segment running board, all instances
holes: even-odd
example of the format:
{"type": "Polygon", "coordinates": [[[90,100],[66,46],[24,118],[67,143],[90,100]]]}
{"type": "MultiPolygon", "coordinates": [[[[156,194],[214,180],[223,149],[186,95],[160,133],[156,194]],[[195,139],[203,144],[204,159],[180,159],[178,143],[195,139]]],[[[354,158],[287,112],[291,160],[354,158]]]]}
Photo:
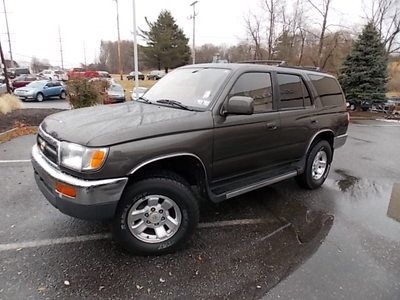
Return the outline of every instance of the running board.
{"type": "Polygon", "coordinates": [[[294,177],[298,175],[298,171],[291,171],[291,172],[281,175],[267,179],[257,182],[241,188],[227,192],[225,195],[225,199],[229,199],[246,193],[266,186],[271,185],[278,182],[294,177]]]}

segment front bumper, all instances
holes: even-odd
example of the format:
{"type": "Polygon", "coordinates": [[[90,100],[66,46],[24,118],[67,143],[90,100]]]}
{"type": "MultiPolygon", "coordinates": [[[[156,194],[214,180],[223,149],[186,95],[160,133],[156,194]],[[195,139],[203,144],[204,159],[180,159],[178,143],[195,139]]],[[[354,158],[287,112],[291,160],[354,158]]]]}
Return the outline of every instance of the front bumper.
{"type": "Polygon", "coordinates": [[[32,149],[32,163],[34,170],[36,183],[43,194],[51,204],[65,214],[82,219],[91,219],[100,220],[113,218],[119,200],[128,181],[127,177],[100,180],[83,180],[64,173],[49,163],[40,151],[36,144],[32,149]],[[54,189],[57,182],[61,182],[73,186],[76,190],[76,198],[71,198],[61,194],[54,189]]]}

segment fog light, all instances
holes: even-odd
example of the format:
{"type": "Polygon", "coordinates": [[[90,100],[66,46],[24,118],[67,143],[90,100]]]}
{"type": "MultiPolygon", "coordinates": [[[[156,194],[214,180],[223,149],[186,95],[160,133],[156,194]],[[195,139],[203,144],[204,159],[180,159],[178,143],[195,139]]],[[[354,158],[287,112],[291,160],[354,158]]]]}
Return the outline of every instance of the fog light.
{"type": "Polygon", "coordinates": [[[76,191],[75,187],[59,182],[57,182],[55,186],[55,190],[59,193],[63,195],[71,198],[75,198],[76,196],[76,191]]]}

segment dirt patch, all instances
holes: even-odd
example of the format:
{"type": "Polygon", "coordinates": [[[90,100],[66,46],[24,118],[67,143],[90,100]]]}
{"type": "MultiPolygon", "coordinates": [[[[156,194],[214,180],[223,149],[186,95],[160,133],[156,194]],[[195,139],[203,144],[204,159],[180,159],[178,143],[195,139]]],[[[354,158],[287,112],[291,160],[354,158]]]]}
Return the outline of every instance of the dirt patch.
{"type": "Polygon", "coordinates": [[[359,119],[374,120],[380,118],[380,119],[385,118],[386,114],[380,112],[364,111],[351,111],[350,114],[351,119],[359,119]]]}
{"type": "Polygon", "coordinates": [[[0,143],[5,142],[17,137],[32,134],[36,134],[37,132],[37,126],[19,126],[21,127],[17,127],[3,134],[0,134],[0,143]]]}
{"type": "Polygon", "coordinates": [[[0,114],[0,133],[10,130],[14,128],[37,126],[42,122],[44,118],[52,114],[62,111],[58,109],[19,109],[21,110],[16,110],[5,115],[0,114]]]}

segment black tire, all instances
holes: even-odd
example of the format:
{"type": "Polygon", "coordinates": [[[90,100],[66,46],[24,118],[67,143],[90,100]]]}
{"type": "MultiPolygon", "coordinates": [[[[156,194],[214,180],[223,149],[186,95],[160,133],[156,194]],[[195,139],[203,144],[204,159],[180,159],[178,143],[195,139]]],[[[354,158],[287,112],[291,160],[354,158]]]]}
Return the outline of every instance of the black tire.
{"type": "Polygon", "coordinates": [[[180,177],[173,173],[163,173],[159,174],[155,174],[145,178],[127,187],[119,203],[112,225],[112,230],[115,241],[130,253],[141,255],[158,255],[172,252],[182,247],[185,242],[191,237],[198,223],[199,217],[199,208],[197,200],[187,183],[180,177]],[[175,234],[166,240],[158,243],[150,243],[142,241],[133,235],[128,226],[128,213],[133,205],[148,195],[160,195],[168,197],[176,203],[180,210],[182,216],[180,225],[175,234]]]}
{"type": "Polygon", "coordinates": [[[60,99],[64,99],[62,100],[66,99],[66,92],[65,91],[61,91],[60,95],[60,99]]]}
{"type": "Polygon", "coordinates": [[[307,156],[305,168],[304,173],[296,177],[296,180],[301,187],[312,190],[321,187],[325,181],[329,173],[330,168],[333,156],[333,151],[330,143],[325,140],[321,140],[313,144],[307,156]],[[313,178],[313,163],[316,156],[320,151],[325,151],[327,158],[327,164],[324,172],[321,178],[317,180],[313,178]]]}
{"type": "Polygon", "coordinates": [[[38,102],[42,102],[44,100],[44,96],[42,92],[41,94],[40,92],[36,95],[36,99],[38,102]]]}

